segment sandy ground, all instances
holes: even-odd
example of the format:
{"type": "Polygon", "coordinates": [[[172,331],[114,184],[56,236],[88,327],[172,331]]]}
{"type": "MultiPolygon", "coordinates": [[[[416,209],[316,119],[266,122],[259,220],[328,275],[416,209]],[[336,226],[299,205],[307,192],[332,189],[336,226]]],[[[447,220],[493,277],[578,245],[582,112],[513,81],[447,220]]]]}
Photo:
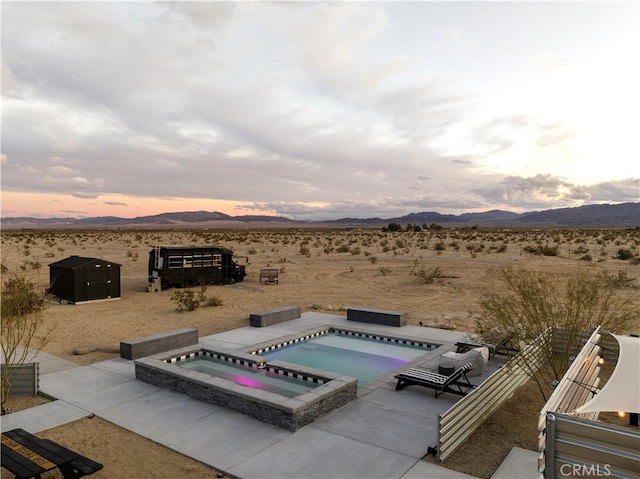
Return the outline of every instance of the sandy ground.
{"type": "MultiPolygon", "coordinates": [[[[121,264],[121,300],[76,305],[48,303],[45,312],[46,352],[84,365],[116,357],[120,340],[187,327],[196,328],[202,336],[247,325],[250,313],[291,304],[300,305],[303,311],[315,310],[344,315],[347,306],[356,306],[407,311],[409,324],[452,328],[473,332],[473,315],[479,312],[479,300],[485,292],[500,288],[495,271],[508,264],[557,275],[559,281],[577,267],[605,270],[616,276],[621,271],[629,277],[638,276],[638,265],[612,258],[619,248],[637,249],[640,233],[633,231],[598,232],[590,231],[506,231],[488,232],[465,230],[430,233],[383,233],[379,231],[301,231],[297,230],[263,231],[115,231],[2,231],[2,264],[11,270],[27,275],[43,289],[49,284],[49,263],[74,255],[100,258],[121,264]],[[147,264],[149,250],[157,244],[215,244],[231,248],[243,263],[249,260],[245,282],[223,286],[208,286],[205,295],[221,299],[221,306],[201,307],[191,312],[177,312],[172,289],[154,293],[147,293],[147,264]],[[559,256],[536,256],[525,252],[526,245],[558,245],[559,256]],[[267,267],[280,269],[280,283],[276,285],[259,284],[259,270],[267,267]],[[439,268],[443,277],[432,284],[425,284],[413,273],[421,269],[439,268]],[[592,255],[593,261],[579,260],[586,254],[592,255]]],[[[94,417],[42,433],[105,464],[105,469],[92,477],[188,478],[214,477],[216,471],[94,417]]],[[[625,288],[616,291],[622,296],[634,294],[636,290],[625,288]]]]}

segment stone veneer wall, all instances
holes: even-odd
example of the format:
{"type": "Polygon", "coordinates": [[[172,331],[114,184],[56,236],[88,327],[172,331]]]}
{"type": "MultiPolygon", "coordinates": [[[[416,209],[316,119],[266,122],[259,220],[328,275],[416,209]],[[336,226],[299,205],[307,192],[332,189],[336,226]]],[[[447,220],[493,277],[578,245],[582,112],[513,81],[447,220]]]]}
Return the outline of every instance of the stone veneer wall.
{"type": "MultiPolygon", "coordinates": [[[[239,385],[234,382],[195,371],[186,370],[153,358],[145,358],[135,361],[135,375],[139,380],[185,394],[195,399],[214,404],[239,412],[264,422],[294,431],[312,422],[331,411],[344,405],[357,397],[357,379],[346,376],[332,375],[322,372],[325,383],[305,393],[293,398],[289,398],[265,391],[239,385]]],[[[277,361],[272,361],[273,367],[283,368],[283,364],[277,361]]],[[[311,371],[309,367],[306,372],[311,371]]]]}

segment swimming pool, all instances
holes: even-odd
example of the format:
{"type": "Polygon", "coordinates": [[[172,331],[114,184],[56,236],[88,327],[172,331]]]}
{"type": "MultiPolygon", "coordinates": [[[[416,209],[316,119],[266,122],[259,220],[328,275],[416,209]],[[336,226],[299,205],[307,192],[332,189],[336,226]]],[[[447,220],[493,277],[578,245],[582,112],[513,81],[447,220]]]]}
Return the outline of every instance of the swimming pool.
{"type": "Polygon", "coordinates": [[[256,349],[252,353],[265,358],[269,361],[278,360],[357,378],[359,386],[363,386],[381,376],[403,366],[427,353],[435,349],[438,345],[412,340],[335,328],[330,328],[304,336],[256,349]]]}
{"type": "Polygon", "coordinates": [[[340,407],[357,397],[357,382],[355,378],[324,371],[312,370],[303,366],[272,361],[268,365],[265,359],[239,351],[220,351],[208,349],[185,348],[135,360],[135,376],[139,380],[185,394],[195,399],[215,404],[247,415],[268,423],[294,431],[335,409],[340,407]]]}

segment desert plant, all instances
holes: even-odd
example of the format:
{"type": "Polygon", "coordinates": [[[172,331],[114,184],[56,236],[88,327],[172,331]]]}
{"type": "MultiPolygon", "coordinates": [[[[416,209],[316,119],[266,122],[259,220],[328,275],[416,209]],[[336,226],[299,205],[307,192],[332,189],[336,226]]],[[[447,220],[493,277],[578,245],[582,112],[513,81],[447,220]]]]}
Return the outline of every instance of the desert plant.
{"type": "Polygon", "coordinates": [[[592,331],[598,324],[605,332],[626,332],[640,321],[640,312],[634,307],[632,298],[615,300],[606,275],[600,272],[594,273],[585,268],[574,273],[563,282],[552,281],[552,276],[513,267],[507,267],[499,271],[498,276],[502,286],[484,294],[480,302],[481,314],[476,320],[476,331],[488,342],[495,341],[496,337],[511,337],[512,344],[528,343],[544,335],[549,328],[563,330],[565,334],[562,348],[552,348],[550,343],[545,345],[545,367],[539,368],[529,363],[528,358],[516,352],[525,363],[530,377],[535,380],[545,401],[550,393],[553,382],[561,379],[570,363],[570,357],[575,355],[580,333],[592,331]]]}
{"type": "Polygon", "coordinates": [[[391,274],[392,272],[391,268],[385,266],[381,266],[379,269],[380,273],[384,276],[387,276],[391,274]]]}
{"type": "Polygon", "coordinates": [[[618,249],[617,254],[616,252],[615,258],[621,260],[628,260],[634,257],[633,253],[628,249],[626,249],[620,248],[622,249],[618,249]]]}
{"type": "Polygon", "coordinates": [[[548,256],[558,256],[558,246],[540,245],[537,246],[527,246],[523,249],[527,252],[535,255],[548,256]]]}
{"type": "Polygon", "coordinates": [[[1,328],[1,345],[4,363],[1,372],[1,408],[4,415],[6,402],[9,397],[12,385],[20,371],[20,367],[25,365],[33,349],[40,350],[46,345],[48,334],[42,334],[43,322],[43,312],[46,295],[37,292],[34,283],[21,276],[9,273],[9,278],[5,279],[2,285],[1,307],[3,312],[0,316],[1,328]],[[11,370],[8,365],[16,365],[19,367],[11,370]]]}
{"type": "Polygon", "coordinates": [[[220,297],[216,296],[212,296],[205,299],[203,306],[214,307],[222,306],[223,305],[223,301],[220,297]]]}
{"type": "Polygon", "coordinates": [[[442,278],[443,276],[441,269],[439,267],[427,268],[415,262],[414,265],[416,269],[411,271],[410,275],[418,277],[423,283],[428,284],[432,284],[437,280],[442,278]]]}
{"type": "Polygon", "coordinates": [[[607,285],[613,288],[633,288],[634,284],[635,278],[629,276],[626,271],[619,271],[617,275],[613,275],[612,273],[603,273],[607,285]]]}
{"type": "Polygon", "coordinates": [[[197,292],[192,289],[183,289],[175,291],[172,297],[173,302],[177,304],[177,310],[181,311],[184,310],[189,311],[193,311],[199,307],[201,303],[206,300],[206,296],[203,290],[197,292]]]}

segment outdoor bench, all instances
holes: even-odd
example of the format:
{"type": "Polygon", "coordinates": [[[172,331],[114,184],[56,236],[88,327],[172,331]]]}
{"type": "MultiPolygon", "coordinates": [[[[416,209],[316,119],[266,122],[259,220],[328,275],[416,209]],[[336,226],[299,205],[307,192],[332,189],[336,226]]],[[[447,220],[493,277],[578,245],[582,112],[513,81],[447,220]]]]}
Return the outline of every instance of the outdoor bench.
{"type": "Polygon", "coordinates": [[[198,343],[198,330],[191,328],[184,328],[166,332],[127,340],[120,342],[120,355],[122,358],[132,360],[156,354],[161,352],[193,345],[198,343]]]}
{"type": "Polygon", "coordinates": [[[300,306],[292,305],[282,307],[255,313],[251,313],[249,318],[250,322],[250,326],[259,327],[264,327],[294,319],[300,318],[301,314],[301,310],[300,306]]]}
{"type": "Polygon", "coordinates": [[[407,325],[407,314],[403,312],[364,308],[353,308],[347,308],[347,320],[367,323],[391,326],[399,327],[407,325]]]}

